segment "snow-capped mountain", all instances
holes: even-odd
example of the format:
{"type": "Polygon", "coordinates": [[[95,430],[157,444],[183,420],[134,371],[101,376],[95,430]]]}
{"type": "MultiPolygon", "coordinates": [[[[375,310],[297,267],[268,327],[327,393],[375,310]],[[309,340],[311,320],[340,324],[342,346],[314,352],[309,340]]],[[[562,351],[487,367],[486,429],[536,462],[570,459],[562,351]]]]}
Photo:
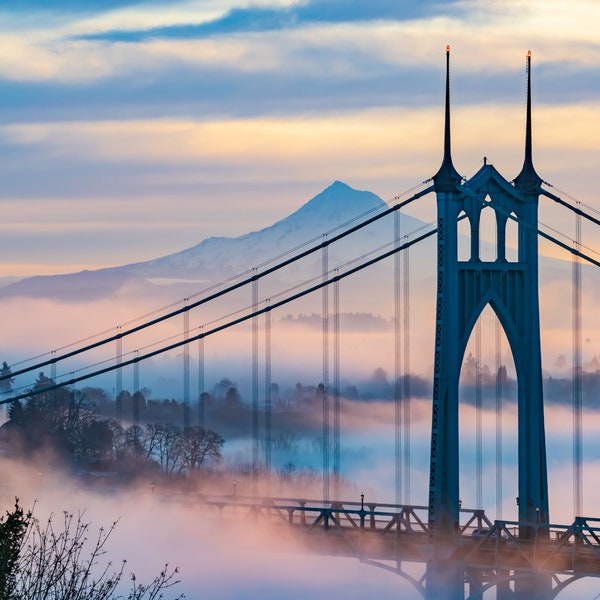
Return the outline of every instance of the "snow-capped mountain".
{"type": "MultiPolygon", "coordinates": [[[[289,216],[266,228],[237,237],[211,237],[183,251],[148,261],[110,268],[64,275],[32,277],[0,288],[0,297],[15,296],[44,297],[80,301],[106,297],[121,291],[148,292],[158,284],[180,286],[188,282],[197,287],[199,282],[217,282],[262,264],[272,258],[313,240],[317,244],[325,234],[333,235],[341,230],[344,224],[374,215],[386,208],[386,204],[379,196],[367,191],[358,191],[341,182],[336,181],[289,216]]],[[[385,223],[377,221],[351,240],[352,251],[360,253],[390,240],[392,221],[388,218],[385,223]]],[[[421,223],[408,217],[403,220],[403,230],[412,230],[421,223]]],[[[321,259],[316,254],[313,261],[316,265],[321,259]]],[[[340,248],[338,254],[348,252],[340,248]]],[[[334,248],[330,256],[335,257],[334,248]]]]}
{"type": "MultiPolygon", "coordinates": [[[[270,226],[235,238],[221,237],[209,238],[194,246],[181,252],[153,260],[126,266],[128,271],[146,279],[213,280],[233,275],[259,265],[272,258],[311,240],[320,241],[321,236],[362,215],[374,215],[388,207],[383,200],[371,192],[356,190],[341,182],[337,181],[310,200],[294,213],[270,226]]],[[[372,233],[378,228],[370,227],[372,233]]]]}

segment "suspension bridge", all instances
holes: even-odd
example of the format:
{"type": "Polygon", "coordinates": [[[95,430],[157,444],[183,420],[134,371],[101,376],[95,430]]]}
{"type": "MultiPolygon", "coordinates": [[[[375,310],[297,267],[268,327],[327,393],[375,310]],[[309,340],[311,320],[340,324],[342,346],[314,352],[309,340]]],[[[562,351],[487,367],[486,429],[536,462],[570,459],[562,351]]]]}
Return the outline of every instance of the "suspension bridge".
{"type": "MultiPolygon", "coordinates": [[[[35,395],[26,377],[50,367],[52,384],[40,391],[47,392],[115,373],[115,395],[123,391],[123,372],[132,369],[135,392],[140,390],[140,364],[179,348],[183,353],[184,428],[191,425],[191,345],[197,345],[198,425],[206,425],[205,343],[241,325],[249,324],[252,426],[252,495],[198,496],[194,501],[223,516],[235,509],[295,529],[315,552],[342,554],[394,572],[408,580],[427,600],[476,598],[493,589],[497,598],[551,599],[579,578],[600,576],[600,518],[583,517],[582,293],[581,264],[600,267],[599,255],[581,240],[582,221],[600,227],[599,213],[555,189],[538,175],[533,164],[531,81],[531,54],[527,55],[527,93],[524,161],[520,173],[512,180],[505,179],[487,160],[470,179],[463,178],[454,167],[451,150],[450,51],[447,47],[443,158],[438,172],[411,193],[395,198],[385,210],[373,211],[271,259],[230,280],[204,290],[155,313],[17,365],[4,378],[19,382],[1,402],[6,404],[35,395]],[[394,357],[395,503],[341,499],[340,283],[386,261],[393,261],[394,357]],[[272,317],[277,311],[307,297],[318,298],[321,306],[322,412],[322,498],[315,499],[261,497],[261,479],[272,470],[272,317]],[[546,457],[539,296],[539,239],[572,256],[572,313],[573,521],[562,525],[551,521],[546,457]],[[428,495],[422,505],[411,504],[410,257],[427,240],[436,240],[437,248],[433,354],[433,370],[428,495]],[[483,508],[481,374],[476,371],[476,509],[462,507],[459,481],[459,379],[467,345],[474,337],[476,361],[481,361],[481,314],[489,306],[496,316],[496,519],[483,508]],[[513,359],[517,382],[518,452],[517,519],[502,520],[502,394],[500,345],[503,333],[513,359]],[[393,236],[376,249],[343,261],[332,262],[329,250],[354,239],[356,235],[383,219],[393,219],[393,236]],[[432,193],[437,202],[437,220],[431,226],[408,233],[402,230],[404,210],[432,193]],[[576,236],[568,237],[539,223],[537,211],[541,197],[572,213],[576,236]],[[309,257],[320,262],[317,276],[276,289],[275,278],[309,257]],[[177,335],[134,346],[136,336],[147,335],[170,322],[180,323],[177,335]],[[495,233],[493,258],[483,257],[481,223],[492,214],[495,233]],[[406,563],[422,565],[422,577],[413,577],[402,568],[406,563]],[[233,302],[238,307],[213,319],[205,315],[233,302]]],[[[139,421],[139,410],[126,416],[118,405],[117,419],[139,421]]]]}

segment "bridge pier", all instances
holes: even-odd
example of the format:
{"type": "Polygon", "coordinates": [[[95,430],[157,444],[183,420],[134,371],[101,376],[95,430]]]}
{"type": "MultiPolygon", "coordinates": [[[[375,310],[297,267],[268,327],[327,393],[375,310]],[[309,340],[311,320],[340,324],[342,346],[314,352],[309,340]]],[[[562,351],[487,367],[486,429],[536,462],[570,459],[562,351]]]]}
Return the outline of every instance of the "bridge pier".
{"type": "Polygon", "coordinates": [[[465,600],[465,579],[463,566],[458,564],[450,559],[448,560],[435,559],[427,563],[426,575],[425,600],[465,600]]]}
{"type": "Polygon", "coordinates": [[[496,600],[510,600],[514,599],[514,591],[511,589],[510,582],[508,579],[509,572],[501,570],[497,572],[497,576],[499,580],[496,586],[496,600]]]}
{"type": "Polygon", "coordinates": [[[550,573],[538,573],[540,574],[531,575],[515,580],[515,591],[513,597],[519,600],[547,600],[553,597],[552,590],[552,581],[550,573]]]}
{"type": "MultiPolygon", "coordinates": [[[[426,571],[425,600],[479,600],[484,598],[484,585],[486,580],[483,569],[464,566],[451,559],[445,560],[435,559],[427,563],[426,571]]],[[[553,597],[551,575],[547,573],[531,574],[516,577],[514,583],[514,590],[511,586],[508,571],[498,571],[496,577],[497,582],[495,588],[497,600],[547,600],[553,597]]]]}
{"type": "Polygon", "coordinates": [[[465,578],[468,585],[468,595],[469,599],[478,599],[483,598],[484,573],[482,569],[474,568],[465,568],[465,578]]]}

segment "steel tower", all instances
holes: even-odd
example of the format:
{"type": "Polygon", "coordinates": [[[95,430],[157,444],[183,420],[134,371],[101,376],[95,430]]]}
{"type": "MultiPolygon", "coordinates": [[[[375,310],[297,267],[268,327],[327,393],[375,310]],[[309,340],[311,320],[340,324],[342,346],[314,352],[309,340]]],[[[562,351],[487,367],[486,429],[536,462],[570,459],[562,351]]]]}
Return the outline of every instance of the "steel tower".
{"type": "MultiPolygon", "coordinates": [[[[548,522],[548,496],[543,404],[538,291],[538,199],[542,181],[534,169],[532,158],[531,92],[531,53],[527,57],[527,103],[525,156],[521,172],[512,182],[507,180],[487,161],[471,179],[464,181],[453,166],[451,154],[449,64],[451,50],[447,46],[444,147],[443,162],[433,180],[437,200],[438,222],[437,291],[429,499],[429,526],[435,540],[441,542],[454,536],[459,522],[459,376],[467,342],[483,309],[489,304],[497,316],[506,335],[514,360],[518,382],[518,514],[520,523],[548,522]],[[496,258],[492,261],[481,260],[479,227],[482,211],[488,207],[494,210],[496,228],[496,258]],[[518,258],[515,263],[506,259],[506,229],[509,218],[518,222],[518,258]],[[470,259],[461,262],[458,257],[458,221],[461,216],[467,220],[470,234],[470,259]]],[[[429,569],[428,582],[431,598],[450,598],[449,589],[456,589],[456,597],[462,598],[463,572],[446,559],[442,542],[438,548],[435,568],[429,569]]],[[[535,598],[546,589],[545,583],[537,580],[519,585],[528,598],[535,598]]],[[[523,526],[520,535],[528,536],[528,527],[523,526]]]]}

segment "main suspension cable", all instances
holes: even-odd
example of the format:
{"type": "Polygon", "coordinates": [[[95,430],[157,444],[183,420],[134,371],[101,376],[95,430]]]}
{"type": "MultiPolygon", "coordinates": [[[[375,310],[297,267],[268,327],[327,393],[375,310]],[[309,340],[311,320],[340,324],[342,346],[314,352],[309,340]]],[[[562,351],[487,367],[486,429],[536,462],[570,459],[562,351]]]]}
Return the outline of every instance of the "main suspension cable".
{"type": "Polygon", "coordinates": [[[98,370],[51,385],[41,390],[33,390],[5,399],[0,400],[0,405],[12,402],[81,382],[100,375],[146,360],[175,349],[179,348],[184,344],[193,342],[210,336],[245,322],[270,310],[274,310],[305,296],[315,292],[332,283],[350,276],[394,255],[394,253],[404,250],[423,241],[438,232],[436,227],[403,244],[398,248],[393,248],[344,272],[315,283],[311,286],[267,306],[248,313],[237,318],[195,335],[186,340],[181,340],[142,355],[137,354],[133,359],[123,361],[119,364],[111,365],[98,370]]]}
{"type": "MultiPolygon", "coordinates": [[[[254,274],[185,306],[145,322],[139,325],[123,331],[121,327],[117,327],[117,333],[99,341],[60,355],[53,354],[51,358],[12,372],[10,375],[1,376],[0,381],[42,368],[52,364],[91,350],[128,336],[172,318],[187,310],[191,310],[243,287],[251,283],[254,277],[261,278],[271,274],[322,249],[322,244],[317,244],[260,272],[254,274]]],[[[328,243],[332,244],[394,212],[413,202],[419,198],[433,191],[433,186],[429,186],[407,199],[384,210],[380,213],[369,218],[330,238],[328,243]]],[[[35,356],[33,360],[37,360],[42,355],[35,356]]],[[[216,286],[212,286],[207,290],[213,290],[216,286]]],[[[180,303],[170,304],[169,308],[180,303]]],[[[197,296],[203,292],[188,298],[197,296]]],[[[227,282],[235,279],[231,278],[227,282]]],[[[92,339],[89,337],[84,340],[92,339]]]]}

